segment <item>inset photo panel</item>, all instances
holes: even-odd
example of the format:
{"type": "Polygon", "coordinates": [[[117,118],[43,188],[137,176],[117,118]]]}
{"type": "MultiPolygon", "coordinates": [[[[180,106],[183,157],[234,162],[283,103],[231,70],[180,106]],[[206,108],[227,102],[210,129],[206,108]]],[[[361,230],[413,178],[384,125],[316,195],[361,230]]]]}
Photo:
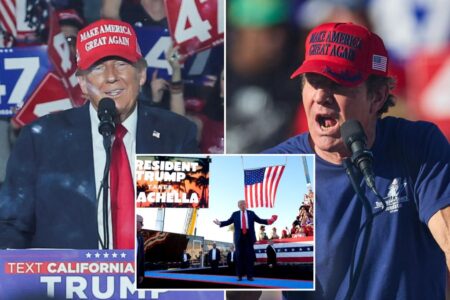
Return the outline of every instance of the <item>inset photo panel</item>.
{"type": "Polygon", "coordinates": [[[137,247],[136,251],[137,287],[144,289],[259,289],[314,290],[315,238],[314,207],[315,199],[314,170],[314,155],[233,155],[195,156],[137,155],[135,175],[136,181],[136,215],[137,247]]]}

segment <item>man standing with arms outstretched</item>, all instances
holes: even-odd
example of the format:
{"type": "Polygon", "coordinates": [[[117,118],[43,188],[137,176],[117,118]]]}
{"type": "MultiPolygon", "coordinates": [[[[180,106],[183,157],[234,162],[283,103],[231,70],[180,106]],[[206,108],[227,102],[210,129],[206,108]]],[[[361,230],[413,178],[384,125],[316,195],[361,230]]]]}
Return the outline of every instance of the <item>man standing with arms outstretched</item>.
{"type": "Polygon", "coordinates": [[[254,226],[254,222],[262,224],[270,225],[276,221],[277,217],[275,214],[269,219],[260,219],[252,210],[246,210],[246,203],[244,200],[238,201],[239,210],[234,212],[227,221],[220,221],[217,219],[213,220],[215,224],[221,227],[231,225],[229,224],[234,224],[234,243],[236,247],[237,269],[238,281],[241,281],[243,274],[247,274],[247,278],[249,281],[253,281],[253,265],[256,259],[255,251],[254,251],[253,246],[256,241],[256,238],[254,226]]]}

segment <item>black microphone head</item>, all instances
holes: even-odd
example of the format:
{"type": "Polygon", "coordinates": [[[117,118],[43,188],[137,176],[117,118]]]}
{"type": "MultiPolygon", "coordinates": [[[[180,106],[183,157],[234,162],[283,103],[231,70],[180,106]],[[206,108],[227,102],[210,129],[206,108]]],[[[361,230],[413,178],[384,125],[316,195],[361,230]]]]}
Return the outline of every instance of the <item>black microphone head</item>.
{"type": "Polygon", "coordinates": [[[115,126],[114,119],[116,118],[117,112],[114,100],[110,98],[104,98],[100,100],[97,111],[99,120],[100,120],[99,129],[100,134],[109,136],[113,134],[115,130],[115,126]]]}
{"type": "Polygon", "coordinates": [[[116,113],[116,108],[114,100],[110,98],[103,98],[99,101],[98,110],[98,116],[100,120],[102,116],[106,114],[115,117],[116,113]]]}
{"type": "Polygon", "coordinates": [[[356,140],[363,142],[365,147],[367,140],[367,139],[363,128],[359,121],[355,120],[348,120],[341,125],[340,130],[341,136],[346,146],[349,151],[353,151],[351,146],[356,140]]]}

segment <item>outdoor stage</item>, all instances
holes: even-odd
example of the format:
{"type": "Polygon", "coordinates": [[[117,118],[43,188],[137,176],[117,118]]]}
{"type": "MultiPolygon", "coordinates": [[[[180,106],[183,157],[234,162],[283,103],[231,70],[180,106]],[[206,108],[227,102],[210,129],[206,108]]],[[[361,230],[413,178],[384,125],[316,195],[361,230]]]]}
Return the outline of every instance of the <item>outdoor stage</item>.
{"type": "Polygon", "coordinates": [[[280,265],[273,269],[263,265],[256,265],[254,281],[248,281],[246,277],[243,277],[242,281],[238,281],[234,272],[226,267],[221,267],[217,274],[212,273],[210,268],[181,269],[171,270],[154,270],[145,272],[144,288],[199,289],[199,288],[216,289],[227,289],[231,288],[244,289],[313,289],[313,264],[305,264],[303,265],[280,265]]]}

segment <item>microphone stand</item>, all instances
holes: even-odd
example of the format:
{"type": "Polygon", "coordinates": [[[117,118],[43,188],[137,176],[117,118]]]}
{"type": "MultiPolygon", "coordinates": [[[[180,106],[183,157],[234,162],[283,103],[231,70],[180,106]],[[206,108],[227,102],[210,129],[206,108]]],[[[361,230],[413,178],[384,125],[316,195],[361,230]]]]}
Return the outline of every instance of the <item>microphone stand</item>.
{"type": "Polygon", "coordinates": [[[109,218],[108,209],[109,205],[108,196],[109,186],[108,182],[111,159],[111,135],[109,132],[105,132],[103,136],[103,144],[106,154],[106,158],[101,187],[99,191],[99,194],[97,198],[99,198],[100,193],[103,193],[103,241],[99,236],[99,239],[102,249],[109,249],[109,218]]]}
{"type": "Polygon", "coordinates": [[[362,267],[367,251],[371,233],[372,229],[373,219],[372,210],[369,202],[367,198],[362,190],[356,181],[356,177],[353,171],[353,165],[351,160],[352,159],[348,158],[344,160],[343,165],[348,176],[350,180],[352,186],[359,199],[362,203],[365,211],[366,216],[366,220],[359,230],[353,250],[352,256],[352,260],[350,268],[350,273],[349,288],[346,295],[344,299],[349,300],[352,298],[355,289],[358,281],[361,274],[362,267]],[[360,253],[357,264],[354,270],[354,261],[360,234],[364,229],[364,234],[361,246],[360,253]]]}

